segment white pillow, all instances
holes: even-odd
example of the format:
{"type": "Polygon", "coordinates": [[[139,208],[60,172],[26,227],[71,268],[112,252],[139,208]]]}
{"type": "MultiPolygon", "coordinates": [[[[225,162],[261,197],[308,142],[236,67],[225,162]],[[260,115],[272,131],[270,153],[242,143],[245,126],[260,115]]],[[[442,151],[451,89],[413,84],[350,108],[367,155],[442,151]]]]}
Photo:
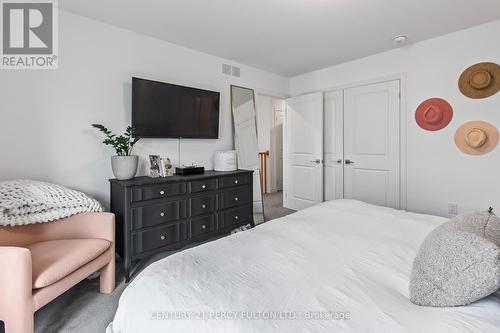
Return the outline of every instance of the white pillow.
{"type": "Polygon", "coordinates": [[[477,212],[458,216],[433,230],[425,239],[414,261],[409,287],[411,303],[426,306],[455,306],[466,305],[485,297],[497,291],[500,287],[500,221],[498,217],[488,212],[477,212]]]}

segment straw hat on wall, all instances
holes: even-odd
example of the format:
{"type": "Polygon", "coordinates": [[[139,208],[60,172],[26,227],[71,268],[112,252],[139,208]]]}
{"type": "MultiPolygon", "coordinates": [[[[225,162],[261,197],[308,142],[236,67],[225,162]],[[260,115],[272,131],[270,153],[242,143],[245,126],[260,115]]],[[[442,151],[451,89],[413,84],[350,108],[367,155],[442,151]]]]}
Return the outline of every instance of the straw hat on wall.
{"type": "Polygon", "coordinates": [[[487,153],[494,149],[497,146],[499,138],[499,134],[496,128],[488,122],[480,121],[471,121],[461,125],[457,130],[455,134],[455,142],[458,148],[463,152],[470,155],[482,155],[487,153]]]}
{"type": "Polygon", "coordinates": [[[459,82],[459,89],[465,96],[476,99],[490,97],[500,91],[500,67],[498,64],[489,62],[482,62],[474,65],[465,70],[460,77],[459,82]]]}

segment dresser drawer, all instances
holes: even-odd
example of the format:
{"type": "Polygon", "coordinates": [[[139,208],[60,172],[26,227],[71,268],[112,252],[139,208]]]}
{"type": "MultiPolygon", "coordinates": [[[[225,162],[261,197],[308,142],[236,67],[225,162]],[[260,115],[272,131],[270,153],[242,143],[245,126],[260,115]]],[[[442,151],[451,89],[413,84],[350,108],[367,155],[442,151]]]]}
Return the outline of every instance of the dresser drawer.
{"type": "Polygon", "coordinates": [[[210,215],[202,218],[192,219],[190,223],[191,223],[191,237],[194,238],[198,236],[201,236],[215,231],[215,219],[214,215],[210,215]]]}
{"type": "Polygon", "coordinates": [[[219,214],[219,228],[223,228],[228,227],[233,225],[235,226],[247,223],[249,223],[252,217],[252,208],[251,204],[246,206],[229,210],[219,214]]]}
{"type": "Polygon", "coordinates": [[[193,217],[209,213],[214,211],[215,207],[215,195],[208,195],[210,196],[205,196],[189,199],[190,205],[190,217],[193,217]]]}
{"type": "Polygon", "coordinates": [[[189,182],[189,193],[196,193],[215,190],[216,186],[216,180],[214,179],[207,179],[205,180],[193,181],[189,182]]]}
{"type": "Polygon", "coordinates": [[[132,234],[132,251],[133,255],[137,255],[150,250],[173,244],[182,240],[181,237],[181,228],[183,225],[182,223],[178,223],[169,226],[156,228],[151,230],[141,232],[137,232],[132,234]]]}
{"type": "Polygon", "coordinates": [[[177,200],[160,204],[142,207],[137,207],[132,209],[132,229],[134,230],[174,221],[186,218],[186,200],[177,200]]]}
{"type": "Polygon", "coordinates": [[[132,202],[141,201],[162,198],[175,196],[182,195],[186,193],[186,182],[179,182],[177,183],[163,184],[148,186],[137,188],[132,188],[132,202]]]}
{"type": "Polygon", "coordinates": [[[221,177],[219,181],[220,181],[220,188],[226,188],[235,186],[244,185],[249,183],[249,178],[251,178],[247,175],[236,175],[234,176],[229,176],[221,177]]]}
{"type": "Polygon", "coordinates": [[[248,187],[239,188],[218,193],[218,209],[224,209],[239,206],[247,203],[251,201],[250,195],[250,191],[248,187]]]}

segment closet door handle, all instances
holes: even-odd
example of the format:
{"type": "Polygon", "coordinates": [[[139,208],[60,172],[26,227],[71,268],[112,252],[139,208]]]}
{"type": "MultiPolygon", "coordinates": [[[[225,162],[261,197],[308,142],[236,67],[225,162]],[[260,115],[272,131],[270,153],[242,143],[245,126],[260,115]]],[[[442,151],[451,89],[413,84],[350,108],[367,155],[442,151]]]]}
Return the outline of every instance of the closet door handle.
{"type": "Polygon", "coordinates": [[[346,159],[345,162],[345,164],[354,164],[354,162],[348,159],[346,159]]]}
{"type": "Polygon", "coordinates": [[[341,159],[339,159],[335,162],[338,164],[342,164],[343,160],[341,159]]]}
{"type": "Polygon", "coordinates": [[[317,159],[315,160],[314,160],[309,161],[313,163],[320,164],[321,163],[321,159],[317,159]]]}

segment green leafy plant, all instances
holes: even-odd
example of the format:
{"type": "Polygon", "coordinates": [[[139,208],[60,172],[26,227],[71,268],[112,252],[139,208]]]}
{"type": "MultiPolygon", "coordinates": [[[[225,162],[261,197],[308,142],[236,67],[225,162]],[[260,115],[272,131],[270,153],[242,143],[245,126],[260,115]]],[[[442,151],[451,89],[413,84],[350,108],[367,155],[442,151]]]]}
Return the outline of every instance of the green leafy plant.
{"type": "Polygon", "coordinates": [[[123,135],[117,136],[111,132],[108,128],[100,124],[92,124],[92,126],[100,131],[106,135],[106,139],[102,142],[106,145],[112,146],[115,150],[118,156],[130,156],[133,147],[139,140],[139,138],[132,138],[132,127],[130,126],[128,127],[123,135]]]}

